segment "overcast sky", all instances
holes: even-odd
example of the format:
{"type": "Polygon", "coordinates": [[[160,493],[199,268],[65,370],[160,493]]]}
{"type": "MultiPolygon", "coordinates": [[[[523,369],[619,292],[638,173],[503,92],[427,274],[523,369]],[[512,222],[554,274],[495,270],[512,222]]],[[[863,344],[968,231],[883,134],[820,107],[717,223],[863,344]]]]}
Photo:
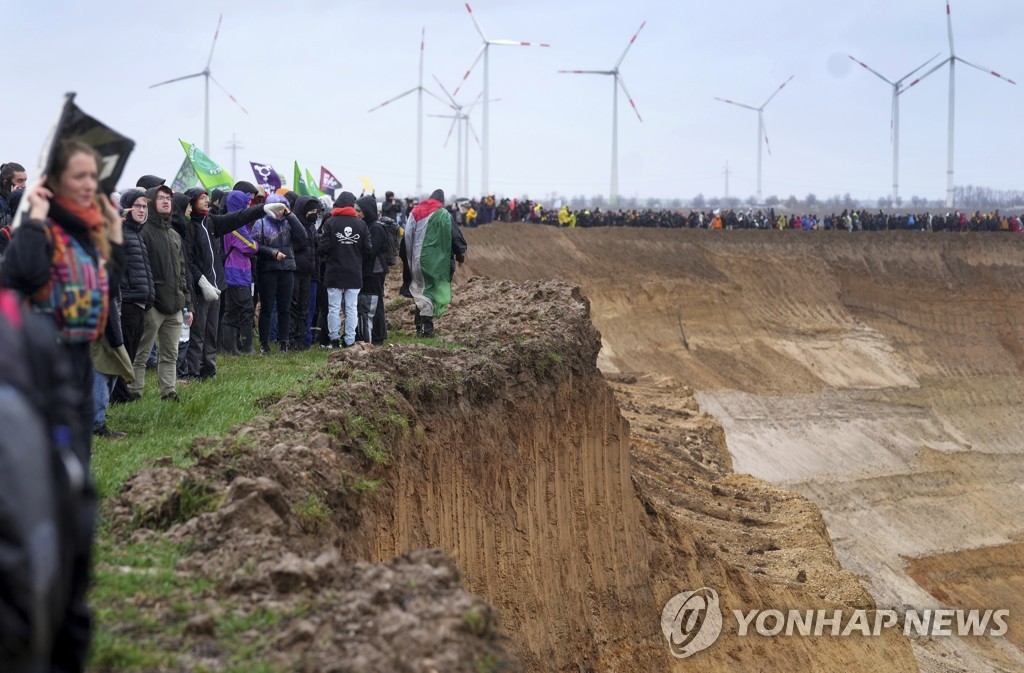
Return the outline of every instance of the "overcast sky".
{"type": "MultiPolygon", "coordinates": [[[[491,96],[503,99],[491,106],[491,191],[511,195],[608,194],[610,177],[612,78],[556,74],[557,69],[610,69],[642,21],[648,21],[620,70],[644,120],[641,124],[620,95],[620,192],[625,196],[689,197],[722,194],[726,160],[732,169],[731,195],[755,193],[757,114],[714,101],[715,95],[758,106],[790,75],[797,76],[765,111],[772,153],[764,157],[764,196],[852,194],[870,200],[891,192],[890,87],[844,58],[848,52],[895,80],[937,53],[948,54],[944,0],[603,1],[475,0],[472,9],[490,38],[550,42],[551,48],[492,47],[491,96]]],[[[225,14],[211,71],[248,111],[246,115],[215,87],[211,87],[211,156],[231,171],[231,133],[241,141],[236,179],[252,179],[247,160],[273,163],[290,181],[293,159],[317,174],[322,163],[357,193],[360,176],[369,176],[378,192],[412,193],[415,186],[416,103],[414,94],[369,115],[369,108],[416,85],[420,28],[426,27],[425,84],[434,90],[433,73],[453,90],[481,45],[465,6],[456,0],[329,0],[141,3],[1,0],[6,60],[0,160],[16,160],[34,170],[43,140],[66,91],[77,91],[79,106],[137,141],[122,187],[145,172],[172,178],[184,155],[176,139],[203,143],[203,87],[201,77],[153,90],[147,85],[203,70],[219,13],[225,14]]],[[[956,183],[1018,189],[1024,141],[1021,124],[1024,89],[962,66],[957,68],[956,183]]],[[[945,194],[948,76],[944,69],[902,96],[901,194],[940,198],[945,194]]],[[[957,55],[1024,83],[1024,2],[1017,0],[953,0],[957,55]]],[[[448,120],[426,118],[424,125],[424,189],[455,190],[455,140],[443,149],[448,120]]],[[[474,144],[470,162],[470,191],[480,191],[480,153],[474,144]]],[[[479,65],[459,97],[471,101],[483,88],[479,65]]],[[[447,110],[427,96],[424,112],[444,114],[447,110]]],[[[482,125],[479,110],[472,117],[478,132],[482,125]]]]}

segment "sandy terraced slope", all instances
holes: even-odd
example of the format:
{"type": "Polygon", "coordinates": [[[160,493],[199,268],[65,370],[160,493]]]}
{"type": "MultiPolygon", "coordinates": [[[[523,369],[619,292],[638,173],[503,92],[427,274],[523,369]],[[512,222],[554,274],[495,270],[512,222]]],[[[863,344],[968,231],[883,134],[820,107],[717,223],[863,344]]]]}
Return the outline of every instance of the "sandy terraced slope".
{"type": "MultiPolygon", "coordinates": [[[[652,375],[692,386],[702,409],[722,422],[734,468],[808,496],[821,510],[842,566],[857,574],[881,607],[1018,607],[1024,594],[1024,564],[1020,552],[1024,519],[1024,237],[1005,235],[850,234],[835,232],[722,232],[620,229],[562,230],[530,225],[493,225],[469,231],[469,273],[521,280],[558,277],[581,285],[604,343],[599,364],[607,374],[652,375]]],[[[914,648],[921,671],[1024,671],[1020,625],[1011,620],[1009,637],[917,640],[914,648]]]]}

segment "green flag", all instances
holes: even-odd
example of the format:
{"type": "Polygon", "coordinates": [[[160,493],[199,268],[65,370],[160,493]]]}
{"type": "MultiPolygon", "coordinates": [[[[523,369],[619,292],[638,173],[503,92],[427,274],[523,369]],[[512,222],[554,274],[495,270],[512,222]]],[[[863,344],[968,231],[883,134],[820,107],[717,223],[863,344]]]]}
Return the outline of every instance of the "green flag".
{"type": "Polygon", "coordinates": [[[305,175],[307,186],[310,193],[309,195],[318,197],[326,195],[319,188],[316,181],[308,170],[309,169],[305,169],[305,175]]]}
{"type": "Polygon", "coordinates": [[[172,182],[171,189],[177,192],[182,192],[196,186],[199,181],[195,171],[190,160],[186,157],[180,167],[172,182]]]}
{"type": "Polygon", "coordinates": [[[229,189],[234,185],[234,180],[225,170],[206,155],[197,147],[179,139],[188,159],[192,165],[198,179],[206,190],[210,191],[215,188],[224,188],[229,189]]]}
{"type": "Polygon", "coordinates": [[[307,196],[311,195],[308,186],[296,161],[294,164],[294,191],[301,196],[307,196]]]}

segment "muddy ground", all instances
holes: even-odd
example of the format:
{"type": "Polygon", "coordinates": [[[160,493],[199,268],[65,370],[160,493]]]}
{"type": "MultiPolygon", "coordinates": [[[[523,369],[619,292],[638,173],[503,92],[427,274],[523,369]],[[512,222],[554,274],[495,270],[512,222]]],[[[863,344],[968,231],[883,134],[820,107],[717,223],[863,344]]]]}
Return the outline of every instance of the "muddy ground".
{"type": "MultiPolygon", "coordinates": [[[[301,385],[261,417],[223,438],[195,442],[196,464],[187,470],[156,466],[128,482],[107,513],[114,532],[125,541],[164,536],[188,545],[179,573],[208,580],[210,589],[187,620],[167,605],[142,605],[193,666],[221,671],[232,659],[218,644],[217,617],[222,610],[248,614],[272,609],[279,618],[244,635],[278,669],[312,671],[609,671],[692,670],[689,662],[672,658],[660,629],[660,611],[669,597],[688,588],[716,587],[727,610],[766,607],[874,608],[875,600],[855,575],[840,566],[820,512],[809,500],[756,478],[735,474],[721,424],[699,410],[694,390],[660,374],[605,376],[596,367],[603,340],[591,321],[591,303],[573,286],[551,281],[517,283],[470,278],[460,283],[450,313],[437,321],[437,341],[380,348],[358,347],[332,354],[325,374],[301,385]]],[[[740,638],[729,624],[717,643],[699,656],[701,671],[916,671],[911,643],[896,633],[880,638],[740,638]]],[[[411,324],[411,307],[393,305],[394,326],[411,324]]]]}
{"type": "MultiPolygon", "coordinates": [[[[1024,591],[1024,563],[1017,552],[1024,533],[1024,252],[1022,237],[1014,235],[740,231],[724,232],[627,229],[564,230],[528,225],[492,225],[469,231],[469,272],[518,280],[557,278],[579,284],[591,303],[594,322],[602,334],[601,370],[610,375],[691,388],[700,408],[722,425],[732,467],[807,497],[820,509],[841,567],[853,572],[880,607],[1014,607],[1024,591]]],[[[1006,639],[955,638],[916,640],[914,650],[920,671],[1024,671],[1019,632],[1012,621],[1006,639]]],[[[664,396],[641,386],[614,384],[625,409],[657,407],[664,396]]]]}

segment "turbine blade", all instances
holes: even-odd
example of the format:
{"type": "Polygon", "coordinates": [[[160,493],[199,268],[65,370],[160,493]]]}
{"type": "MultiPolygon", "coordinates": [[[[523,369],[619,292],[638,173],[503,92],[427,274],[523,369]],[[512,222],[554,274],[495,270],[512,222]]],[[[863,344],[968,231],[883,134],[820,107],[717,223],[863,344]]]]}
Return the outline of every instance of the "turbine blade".
{"type": "Polygon", "coordinates": [[[758,111],[758,108],[748,105],[717,97],[715,97],[715,101],[716,100],[729,104],[737,106],[754,111],[758,111]]]}
{"type": "Polygon", "coordinates": [[[613,75],[616,73],[613,71],[591,70],[559,70],[556,72],[563,74],[588,74],[609,75],[613,75]]]}
{"type": "Polygon", "coordinates": [[[851,55],[848,55],[848,58],[858,64],[863,68],[867,70],[879,78],[891,85],[896,83],[892,82],[875,70],[863,62],[855,58],[851,55]]]}
{"type": "Polygon", "coordinates": [[[483,40],[487,43],[487,39],[480,25],[477,21],[469,4],[465,3],[466,8],[477,31],[483,40]]]}
{"type": "Polygon", "coordinates": [[[761,122],[764,135],[764,140],[769,156],[773,155],[772,154],[768,137],[766,126],[764,123],[763,118],[761,122]]]}
{"type": "Polygon", "coordinates": [[[942,54],[938,53],[932,57],[928,60],[896,82],[897,85],[900,85],[903,81],[907,79],[926,66],[930,63],[936,58],[942,54]]]}
{"type": "Polygon", "coordinates": [[[967,61],[959,57],[954,58],[964,64],[983,72],[994,76],[1010,83],[1016,85],[1015,81],[1004,76],[994,70],[988,69],[967,61]]]}
{"type": "Polygon", "coordinates": [[[900,90],[899,95],[901,95],[908,90],[919,83],[938,70],[949,63],[951,59],[947,58],[935,66],[900,90]]]}
{"type": "Polygon", "coordinates": [[[460,118],[456,115],[454,118],[443,146],[443,148],[446,148],[456,125],[460,118]]]}
{"type": "Polygon", "coordinates": [[[227,95],[233,103],[234,102],[244,113],[249,114],[245,107],[241,105],[237,99],[221,84],[211,75],[209,77],[211,81],[227,95]]]}
{"type": "Polygon", "coordinates": [[[222,22],[223,14],[219,15],[219,16],[217,25],[209,54],[207,63],[205,68],[208,70],[212,61],[212,58],[219,34],[219,30],[222,22]]]}
{"type": "Polygon", "coordinates": [[[444,105],[453,109],[457,109],[456,107],[450,104],[444,100],[428,89],[423,88],[423,92],[429,95],[444,105]]]}
{"type": "Polygon", "coordinates": [[[437,78],[436,74],[432,74],[432,76],[442,91],[448,98],[451,102],[450,107],[457,108],[458,104],[452,95],[448,91],[444,86],[442,82],[437,78]]]}
{"type": "Polygon", "coordinates": [[[636,105],[628,91],[624,83],[624,81],[621,75],[616,75],[616,80],[623,92],[626,96],[629,103],[633,109],[640,122],[643,123],[643,120],[638,110],[636,105]]]}
{"type": "MultiPolygon", "coordinates": [[[[476,100],[472,103],[468,105],[461,108],[468,115],[471,110],[478,105],[483,102],[482,100],[483,92],[481,91],[476,100]]],[[[503,99],[499,97],[495,98],[488,99],[488,102],[499,102],[503,99]]]]}
{"type": "Polygon", "coordinates": [[[550,45],[546,43],[534,43],[525,41],[503,40],[489,40],[488,44],[499,46],[514,46],[537,47],[550,47],[550,45]]]}
{"type": "Polygon", "coordinates": [[[769,97],[761,107],[762,110],[770,103],[772,99],[778,95],[782,90],[796,75],[791,75],[786,81],[782,83],[776,91],[769,97]]]}
{"type": "Polygon", "coordinates": [[[953,29],[950,4],[949,0],[947,0],[946,3],[948,35],[950,50],[950,57],[955,57],[953,29]]]}
{"type": "Polygon", "coordinates": [[[621,56],[616,63],[614,67],[617,70],[623,61],[631,47],[646,24],[644,20],[636,32],[632,37],[626,47],[621,56]]]}
{"type": "Polygon", "coordinates": [[[471,122],[467,116],[465,119],[467,124],[475,139],[478,146],[482,146],[479,138],[471,122]]]}
{"type": "Polygon", "coordinates": [[[404,97],[418,90],[418,87],[415,87],[399,95],[387,100],[371,109],[367,112],[372,112],[383,107],[404,97]]]}
{"type": "Polygon", "coordinates": [[[459,91],[475,67],[482,57],[485,51],[489,46],[485,43],[480,50],[470,66],[464,75],[462,80],[456,88],[453,95],[457,96],[459,91]]]}
{"type": "Polygon", "coordinates": [[[154,88],[168,84],[184,80],[202,76],[205,74],[201,72],[197,73],[172,79],[149,86],[149,88],[154,88]]]}

